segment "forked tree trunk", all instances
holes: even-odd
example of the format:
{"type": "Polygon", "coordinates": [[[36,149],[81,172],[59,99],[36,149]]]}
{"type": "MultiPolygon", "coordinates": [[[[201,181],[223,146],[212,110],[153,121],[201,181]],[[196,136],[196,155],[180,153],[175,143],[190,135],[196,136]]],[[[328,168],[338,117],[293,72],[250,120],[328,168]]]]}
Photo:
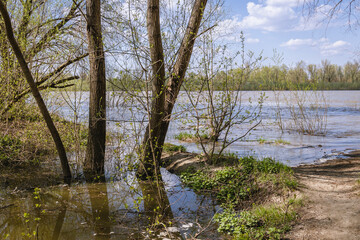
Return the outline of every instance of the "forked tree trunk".
{"type": "Polygon", "coordinates": [[[58,132],[43,100],[38,89],[28,66],[26,62],[19,46],[14,36],[13,29],[11,23],[10,17],[6,8],[2,1],[0,0],[0,11],[3,18],[6,30],[6,34],[14,52],[19,63],[23,73],[31,89],[31,91],[36,101],[46,123],[49,130],[51,134],[57,149],[61,163],[62,168],[65,181],[71,181],[71,173],[66,154],[62,141],[58,132]]]}
{"type": "MultiPolygon", "coordinates": [[[[167,85],[163,87],[157,88],[155,93],[153,89],[153,101],[157,100],[157,103],[164,105],[153,108],[154,104],[152,104],[149,126],[147,127],[147,131],[144,137],[144,143],[143,147],[144,155],[142,159],[141,165],[138,170],[138,176],[145,176],[148,178],[154,178],[156,173],[158,173],[159,165],[161,157],[162,149],[169,126],[169,120],[175,103],[184,79],[185,74],[189,64],[196,38],[200,25],[207,2],[207,0],[196,0],[194,4],[187,28],[179,50],[179,52],[173,69],[170,75],[167,85]],[[149,143],[152,143],[155,147],[149,147],[149,143]],[[159,118],[153,118],[157,113],[159,118]],[[160,122],[155,122],[155,119],[160,119],[160,122]],[[163,95],[165,91],[165,98],[163,101],[163,95]]],[[[148,30],[151,55],[151,59],[153,66],[153,74],[157,74],[158,83],[162,83],[165,84],[165,82],[160,80],[161,75],[160,67],[157,71],[155,65],[163,66],[163,54],[162,47],[160,49],[161,40],[160,23],[155,24],[155,20],[159,20],[158,1],[152,0],[148,0],[148,30]],[[152,39],[152,34],[157,39],[155,40],[152,39]],[[157,2],[157,6],[153,5],[157,2]]]]}
{"type": "Polygon", "coordinates": [[[86,8],[87,12],[87,27],[90,69],[90,92],[89,115],[89,124],[88,139],[85,163],[84,168],[84,173],[88,179],[92,178],[96,176],[103,178],[104,174],[105,141],[106,135],[106,89],[105,66],[105,60],[103,46],[101,27],[101,23],[100,0],[87,0],[86,8]]]}

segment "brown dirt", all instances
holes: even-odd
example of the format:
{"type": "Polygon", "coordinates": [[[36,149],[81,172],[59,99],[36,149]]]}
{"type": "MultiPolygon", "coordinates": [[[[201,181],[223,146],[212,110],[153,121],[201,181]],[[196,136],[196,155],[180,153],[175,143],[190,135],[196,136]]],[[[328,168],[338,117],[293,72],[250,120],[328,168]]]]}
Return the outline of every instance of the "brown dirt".
{"type": "Polygon", "coordinates": [[[303,194],[306,201],[304,206],[299,213],[299,219],[287,237],[290,239],[322,239],[351,240],[360,239],[360,185],[359,181],[360,177],[360,151],[355,151],[349,154],[349,158],[331,161],[318,165],[305,165],[294,168],[295,172],[300,184],[300,192],[303,194]]]}

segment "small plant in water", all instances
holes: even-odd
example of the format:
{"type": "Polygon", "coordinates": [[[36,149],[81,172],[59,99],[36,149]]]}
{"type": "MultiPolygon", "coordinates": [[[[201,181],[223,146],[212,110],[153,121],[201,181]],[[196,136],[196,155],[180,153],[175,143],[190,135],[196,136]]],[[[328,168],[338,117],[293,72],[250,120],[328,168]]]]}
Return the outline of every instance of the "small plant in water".
{"type": "Polygon", "coordinates": [[[276,139],[274,143],[277,144],[289,145],[290,143],[291,142],[281,139],[276,139]]]}
{"type": "Polygon", "coordinates": [[[267,140],[261,137],[258,139],[257,138],[257,142],[260,144],[263,144],[267,142],[267,140]]]}

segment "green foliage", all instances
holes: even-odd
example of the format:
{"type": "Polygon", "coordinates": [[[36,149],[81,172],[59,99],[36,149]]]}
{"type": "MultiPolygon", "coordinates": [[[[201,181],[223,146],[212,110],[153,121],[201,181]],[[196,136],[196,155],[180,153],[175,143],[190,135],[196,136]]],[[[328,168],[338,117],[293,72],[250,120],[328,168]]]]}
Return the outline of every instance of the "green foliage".
{"type": "MultiPolygon", "coordinates": [[[[328,90],[358,90],[360,87],[360,79],[359,62],[349,62],[342,66],[338,66],[325,60],[319,65],[311,64],[307,65],[302,61],[298,62],[293,68],[285,65],[276,66],[264,66],[256,68],[250,74],[245,81],[242,69],[238,68],[233,69],[226,74],[224,71],[219,71],[214,77],[212,87],[214,91],[218,91],[225,90],[224,85],[229,89],[226,90],[238,90],[237,85],[241,83],[241,90],[328,90]],[[232,85],[228,85],[227,82],[232,82],[232,85]]],[[[205,77],[199,73],[188,73],[188,77],[185,81],[186,90],[197,91],[205,87],[205,90],[208,86],[203,86],[202,81],[205,77]]]]}
{"type": "Polygon", "coordinates": [[[218,231],[224,233],[230,234],[234,236],[234,239],[280,239],[284,232],[290,231],[291,223],[296,217],[296,213],[291,205],[293,204],[293,199],[290,199],[288,203],[282,206],[254,206],[251,210],[238,212],[233,209],[227,209],[222,213],[214,215],[214,221],[218,223],[218,231]]]}
{"type": "MultiPolygon", "coordinates": [[[[27,105],[28,111],[20,111],[15,115],[7,119],[7,124],[1,125],[0,128],[0,166],[7,167],[7,171],[12,168],[28,167],[32,165],[38,166],[39,163],[49,157],[56,153],[55,146],[44,121],[38,109],[35,107],[27,105]]],[[[55,114],[51,115],[59,131],[65,147],[69,151],[79,151],[86,146],[87,138],[87,129],[81,125],[72,123],[67,121],[55,114]]]]}
{"type": "Polygon", "coordinates": [[[163,152],[169,153],[180,152],[186,152],[186,148],[182,145],[177,145],[169,143],[165,143],[163,146],[163,152]]]}
{"type": "Polygon", "coordinates": [[[20,139],[7,135],[4,135],[0,136],[0,165],[5,166],[9,166],[16,156],[20,153],[22,148],[22,144],[23,144],[20,139]]]}
{"type": "Polygon", "coordinates": [[[208,135],[204,133],[205,134],[201,134],[198,136],[195,134],[190,133],[186,132],[181,132],[173,137],[176,139],[182,141],[195,141],[200,139],[198,138],[203,139],[209,139],[209,137],[208,135]]]}
{"type": "MultiPolygon", "coordinates": [[[[252,210],[244,211],[237,211],[245,200],[251,200],[258,193],[263,192],[267,192],[271,189],[275,191],[283,189],[287,190],[295,188],[297,184],[291,168],[270,158],[265,158],[262,160],[258,160],[251,156],[238,159],[236,163],[232,166],[228,166],[216,171],[211,171],[208,169],[203,169],[195,172],[190,170],[181,174],[181,178],[184,183],[196,191],[200,191],[204,193],[211,193],[222,206],[225,212],[215,215],[214,221],[218,223],[218,231],[232,235],[236,239],[280,239],[283,234],[290,229],[290,223],[295,219],[296,215],[293,206],[298,203],[294,199],[290,199],[286,204],[279,206],[253,206],[252,210]]],[[[232,158],[229,162],[235,162],[232,158]]],[[[226,158],[226,156],[221,157],[226,158]]]]}
{"type": "Polygon", "coordinates": [[[278,162],[271,158],[264,158],[263,160],[259,161],[256,162],[256,168],[258,172],[269,174],[277,174],[281,172],[281,171],[292,172],[292,169],[289,167],[279,162],[278,162]]]}
{"type": "Polygon", "coordinates": [[[274,143],[277,144],[289,145],[290,143],[291,142],[281,139],[276,139],[274,143]]]}
{"type": "Polygon", "coordinates": [[[243,200],[248,199],[255,193],[259,191],[259,183],[265,183],[274,184],[281,188],[293,188],[297,186],[296,181],[291,173],[293,173],[291,168],[270,158],[266,158],[260,161],[257,160],[253,157],[246,157],[238,159],[236,166],[227,167],[213,172],[201,170],[194,172],[188,171],[181,174],[181,178],[184,183],[196,191],[212,192],[216,197],[217,201],[225,206],[240,204],[243,200]]]}
{"type": "Polygon", "coordinates": [[[261,137],[258,139],[257,138],[257,142],[260,144],[263,144],[267,142],[267,140],[261,137]]]}

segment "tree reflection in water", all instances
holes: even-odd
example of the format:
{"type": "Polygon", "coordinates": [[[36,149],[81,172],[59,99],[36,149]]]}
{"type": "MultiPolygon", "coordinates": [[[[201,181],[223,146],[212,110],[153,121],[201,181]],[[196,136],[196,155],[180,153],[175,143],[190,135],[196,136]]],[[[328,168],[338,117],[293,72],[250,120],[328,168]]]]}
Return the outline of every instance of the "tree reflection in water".
{"type": "Polygon", "coordinates": [[[111,222],[110,219],[109,203],[107,191],[107,187],[106,183],[99,183],[94,186],[88,185],[88,191],[90,199],[91,206],[92,212],[92,221],[94,232],[95,239],[110,239],[111,222]]]}

